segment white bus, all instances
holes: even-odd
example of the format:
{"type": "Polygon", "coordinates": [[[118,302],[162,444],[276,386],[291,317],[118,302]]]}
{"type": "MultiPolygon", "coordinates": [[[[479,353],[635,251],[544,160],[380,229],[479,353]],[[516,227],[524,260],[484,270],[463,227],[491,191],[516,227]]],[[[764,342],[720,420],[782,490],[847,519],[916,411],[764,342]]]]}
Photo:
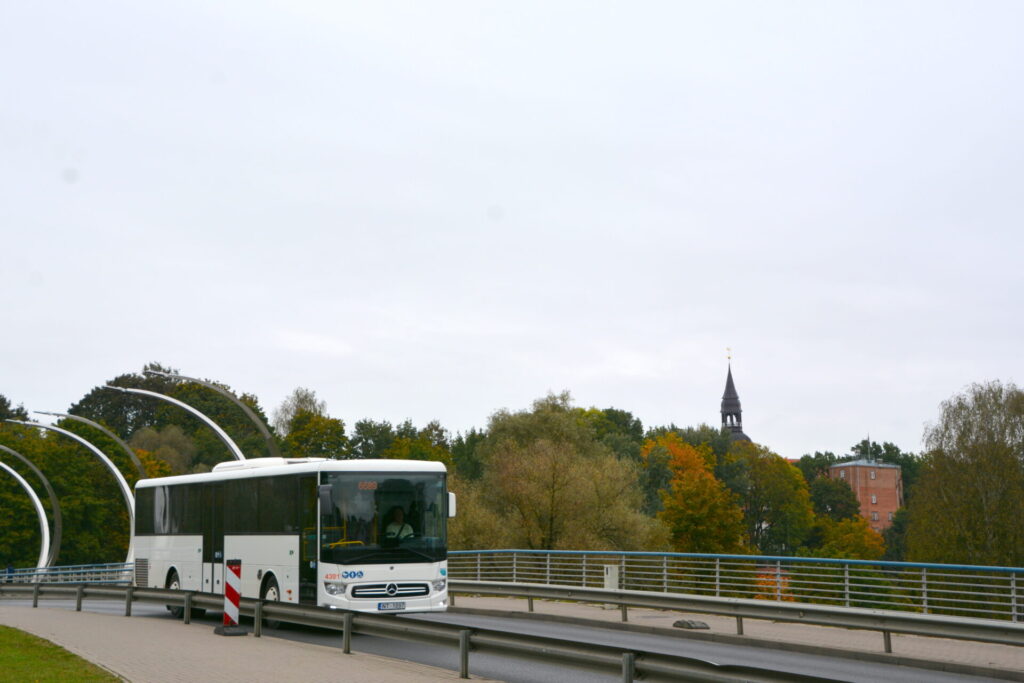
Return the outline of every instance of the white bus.
{"type": "MultiPolygon", "coordinates": [[[[446,492],[446,471],[442,463],[398,460],[346,460],[261,458],[220,463],[212,472],[142,480],[136,484],[135,585],[224,594],[224,561],[241,560],[242,596],[299,604],[372,612],[437,611],[447,609],[447,518],[455,513],[455,495],[446,492]]],[[[182,608],[168,608],[178,616],[182,608]]]]}

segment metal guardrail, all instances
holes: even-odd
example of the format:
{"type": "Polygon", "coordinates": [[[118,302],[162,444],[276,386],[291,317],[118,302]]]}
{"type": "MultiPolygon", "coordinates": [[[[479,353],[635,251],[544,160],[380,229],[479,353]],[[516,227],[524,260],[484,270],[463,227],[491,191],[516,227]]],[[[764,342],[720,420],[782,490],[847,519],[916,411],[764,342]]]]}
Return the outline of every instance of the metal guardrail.
{"type": "MultiPolygon", "coordinates": [[[[399,618],[395,615],[378,615],[287,604],[244,598],[240,602],[240,615],[253,618],[255,636],[261,637],[264,619],[342,631],[342,649],[345,654],[351,653],[351,636],[357,634],[424,642],[460,648],[460,677],[469,678],[469,658],[471,652],[492,653],[532,660],[551,661],[608,673],[621,673],[623,681],[644,680],[685,680],[721,683],[740,680],[768,683],[787,681],[822,683],[835,680],[741,665],[724,665],[696,658],[633,650],[563,639],[399,618]]],[[[190,592],[117,586],[33,584],[5,584],[0,587],[0,595],[33,596],[33,607],[37,607],[40,597],[73,597],[76,601],[76,611],[81,611],[84,599],[116,599],[125,601],[125,616],[131,616],[132,605],[137,602],[181,605],[188,624],[193,609],[205,608],[218,610],[223,608],[223,596],[190,592]]]]}
{"type": "Polygon", "coordinates": [[[0,570],[0,583],[44,583],[131,584],[133,577],[133,563],[116,563],[112,564],[70,565],[42,568],[0,570]]]}
{"type": "Polygon", "coordinates": [[[562,600],[620,605],[625,622],[627,606],[732,616],[737,619],[737,634],[743,635],[743,618],[748,618],[877,631],[882,633],[885,652],[892,653],[891,634],[897,633],[994,643],[1006,645],[1024,646],[1024,625],[997,620],[929,615],[892,611],[707,596],[655,593],[646,591],[590,589],[581,587],[453,580],[448,585],[452,592],[536,599],[562,600]]]}
{"type": "Polygon", "coordinates": [[[1024,622],[1024,568],[936,564],[793,557],[597,551],[488,550],[490,551],[449,551],[449,574],[451,579],[603,587],[605,566],[618,567],[618,589],[661,592],[891,610],[1024,622]]]}

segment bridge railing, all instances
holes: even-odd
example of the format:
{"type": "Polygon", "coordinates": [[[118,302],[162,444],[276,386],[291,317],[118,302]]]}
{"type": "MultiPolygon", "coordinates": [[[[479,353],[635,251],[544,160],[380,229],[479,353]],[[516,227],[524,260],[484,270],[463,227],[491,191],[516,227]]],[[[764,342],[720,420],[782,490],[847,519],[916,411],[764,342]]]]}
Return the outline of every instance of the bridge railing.
{"type": "Polygon", "coordinates": [[[22,583],[26,584],[43,583],[106,584],[129,585],[132,581],[133,563],[117,563],[113,564],[69,565],[37,569],[10,569],[5,572],[0,569],[0,581],[7,583],[22,583]]]}
{"type": "Polygon", "coordinates": [[[496,581],[589,587],[605,587],[606,566],[617,567],[618,582],[614,589],[639,590],[733,598],[740,598],[904,611],[1024,622],[1024,568],[873,561],[795,557],[595,551],[486,550],[488,551],[449,551],[449,574],[453,580],[496,581]]]}

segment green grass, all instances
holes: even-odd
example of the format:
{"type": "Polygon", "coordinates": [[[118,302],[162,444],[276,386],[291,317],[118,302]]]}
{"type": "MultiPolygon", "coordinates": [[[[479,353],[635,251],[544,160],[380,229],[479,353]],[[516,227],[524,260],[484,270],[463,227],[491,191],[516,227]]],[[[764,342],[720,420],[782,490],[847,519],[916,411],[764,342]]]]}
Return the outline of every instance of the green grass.
{"type": "Polygon", "coordinates": [[[121,680],[115,676],[48,641],[16,629],[0,625],[0,682],[51,682],[55,683],[67,681],[102,682],[107,683],[121,680]]]}

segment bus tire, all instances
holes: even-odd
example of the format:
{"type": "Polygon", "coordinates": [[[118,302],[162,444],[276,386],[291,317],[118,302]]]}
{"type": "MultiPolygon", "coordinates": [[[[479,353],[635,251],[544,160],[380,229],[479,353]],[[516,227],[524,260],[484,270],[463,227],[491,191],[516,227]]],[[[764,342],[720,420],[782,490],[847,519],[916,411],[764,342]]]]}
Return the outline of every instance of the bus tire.
{"type": "MultiPolygon", "coordinates": [[[[170,571],[166,583],[166,588],[172,590],[180,590],[181,588],[179,576],[175,569],[170,571]]],[[[184,606],[178,606],[166,605],[167,608],[173,618],[178,619],[182,618],[184,614],[184,606]]]]}
{"type": "MultiPolygon", "coordinates": [[[[267,602],[280,602],[280,588],[275,576],[269,573],[263,584],[261,592],[261,599],[267,602]]],[[[273,629],[280,629],[282,624],[280,620],[264,618],[263,622],[265,627],[273,629]]]]}

